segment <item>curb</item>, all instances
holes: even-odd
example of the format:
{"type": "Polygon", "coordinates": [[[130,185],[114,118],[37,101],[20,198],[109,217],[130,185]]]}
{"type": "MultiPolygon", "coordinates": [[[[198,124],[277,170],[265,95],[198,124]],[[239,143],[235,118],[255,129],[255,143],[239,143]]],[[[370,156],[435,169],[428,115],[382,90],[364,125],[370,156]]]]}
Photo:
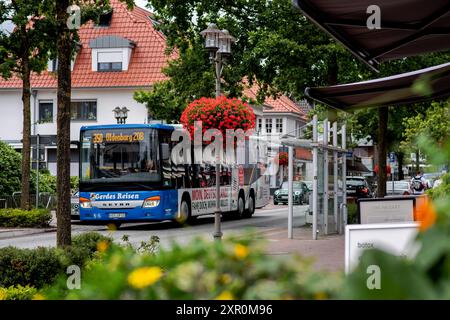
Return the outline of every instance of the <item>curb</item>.
{"type": "Polygon", "coordinates": [[[0,228],[0,240],[5,239],[20,237],[26,236],[51,232],[55,232],[57,230],[53,228],[46,228],[44,229],[15,229],[1,230],[0,228]]]}

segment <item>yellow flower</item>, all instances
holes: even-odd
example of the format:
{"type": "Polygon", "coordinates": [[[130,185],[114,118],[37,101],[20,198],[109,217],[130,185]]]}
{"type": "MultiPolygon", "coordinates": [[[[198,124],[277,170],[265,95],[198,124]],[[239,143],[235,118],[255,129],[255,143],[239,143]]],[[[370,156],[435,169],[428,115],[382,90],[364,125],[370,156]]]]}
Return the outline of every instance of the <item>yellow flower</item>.
{"type": "Polygon", "coordinates": [[[224,291],[216,297],[215,300],[233,300],[234,298],[231,292],[227,291],[224,291]]]}
{"type": "Polygon", "coordinates": [[[326,300],[327,298],[327,294],[323,292],[319,292],[315,294],[314,299],[317,300],[326,300]]]}
{"type": "Polygon", "coordinates": [[[248,256],[249,252],[249,251],[248,247],[241,244],[236,244],[234,248],[234,251],[235,257],[239,259],[239,260],[243,260],[244,259],[248,256]]]}
{"type": "Polygon", "coordinates": [[[37,293],[33,296],[32,300],[45,300],[45,296],[39,293],[37,293]]]}
{"type": "Polygon", "coordinates": [[[1,289],[0,290],[0,300],[5,300],[7,299],[7,295],[5,291],[1,289]]]}
{"type": "Polygon", "coordinates": [[[230,275],[228,274],[224,274],[220,276],[219,281],[223,284],[228,284],[230,283],[232,279],[230,275]]]}
{"type": "Polygon", "coordinates": [[[142,289],[146,287],[150,286],[156,282],[162,277],[163,273],[160,267],[143,267],[135,270],[129,274],[128,279],[128,283],[133,287],[137,289],[142,289]]]}
{"type": "Polygon", "coordinates": [[[107,229],[109,232],[113,232],[117,231],[117,226],[115,224],[111,223],[107,225],[107,229]]]}
{"type": "Polygon", "coordinates": [[[97,243],[97,251],[101,252],[101,253],[105,252],[108,248],[109,246],[109,242],[105,240],[103,240],[97,243]]]}

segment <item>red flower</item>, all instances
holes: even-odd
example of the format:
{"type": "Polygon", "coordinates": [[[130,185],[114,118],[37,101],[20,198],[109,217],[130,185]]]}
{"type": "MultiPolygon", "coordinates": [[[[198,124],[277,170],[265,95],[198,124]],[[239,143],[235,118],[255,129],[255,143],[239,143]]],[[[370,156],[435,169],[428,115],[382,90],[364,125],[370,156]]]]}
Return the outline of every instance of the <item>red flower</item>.
{"type": "Polygon", "coordinates": [[[203,126],[202,131],[204,132],[209,129],[219,129],[224,137],[227,129],[241,129],[246,130],[253,129],[255,125],[255,114],[249,105],[238,99],[229,99],[224,96],[216,98],[206,98],[204,97],[189,104],[182,114],[180,121],[183,125],[190,133],[192,137],[194,133],[194,121],[201,121],[203,126]]]}

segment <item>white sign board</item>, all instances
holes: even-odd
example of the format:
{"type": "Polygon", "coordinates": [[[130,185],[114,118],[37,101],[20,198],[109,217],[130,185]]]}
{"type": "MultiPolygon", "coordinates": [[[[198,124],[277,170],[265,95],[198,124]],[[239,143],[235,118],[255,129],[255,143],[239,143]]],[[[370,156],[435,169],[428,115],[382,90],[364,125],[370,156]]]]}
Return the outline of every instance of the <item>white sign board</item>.
{"type": "Polygon", "coordinates": [[[413,197],[409,198],[404,197],[400,198],[365,199],[358,200],[358,208],[360,224],[399,223],[413,222],[414,220],[415,199],[413,197]]]}
{"type": "Polygon", "coordinates": [[[354,269],[358,264],[364,250],[371,249],[379,249],[395,255],[413,258],[417,252],[417,246],[413,243],[418,233],[418,223],[403,223],[401,224],[381,224],[359,225],[347,225],[345,235],[345,270],[347,274],[354,269]]]}

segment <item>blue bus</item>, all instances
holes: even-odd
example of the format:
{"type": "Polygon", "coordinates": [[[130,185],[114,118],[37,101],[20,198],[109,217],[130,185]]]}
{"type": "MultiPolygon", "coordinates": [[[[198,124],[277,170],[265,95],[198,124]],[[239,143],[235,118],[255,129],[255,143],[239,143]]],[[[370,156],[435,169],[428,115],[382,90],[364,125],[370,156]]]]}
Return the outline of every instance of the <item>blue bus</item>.
{"type": "MultiPolygon", "coordinates": [[[[153,124],[122,124],[113,125],[83,126],[80,133],[79,212],[81,221],[97,222],[119,226],[125,222],[143,222],[171,220],[182,225],[202,215],[213,214],[216,206],[215,167],[207,164],[180,164],[173,161],[171,154],[176,142],[171,141],[173,130],[184,130],[177,125],[153,124]]],[[[265,205],[269,202],[269,185],[268,177],[262,174],[259,165],[245,166],[232,165],[234,166],[221,166],[220,181],[221,188],[220,197],[221,212],[233,214],[238,218],[251,217],[256,209],[265,205]]]]}

